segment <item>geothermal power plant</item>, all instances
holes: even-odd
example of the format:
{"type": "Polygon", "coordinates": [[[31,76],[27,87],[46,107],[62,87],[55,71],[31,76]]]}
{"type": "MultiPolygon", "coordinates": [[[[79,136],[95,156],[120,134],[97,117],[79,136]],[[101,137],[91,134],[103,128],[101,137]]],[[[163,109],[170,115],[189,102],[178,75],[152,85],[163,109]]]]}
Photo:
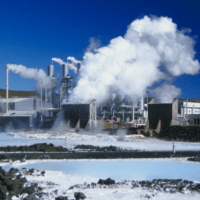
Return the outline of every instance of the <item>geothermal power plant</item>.
{"type": "Polygon", "coordinates": [[[4,127],[10,126],[14,128],[24,128],[40,127],[51,128],[56,119],[60,116],[70,130],[77,130],[81,129],[88,130],[98,127],[104,129],[114,129],[118,127],[124,127],[125,125],[132,126],[144,126],[147,121],[147,106],[144,102],[144,98],[142,97],[137,104],[133,104],[133,100],[122,94],[110,94],[110,98],[97,107],[97,103],[95,99],[85,103],[69,103],[70,92],[76,87],[78,77],[81,63],[76,64],[77,79],[69,75],[69,71],[70,67],[65,63],[61,63],[62,77],[60,80],[54,76],[54,65],[47,65],[47,75],[50,82],[48,87],[43,87],[43,81],[38,81],[39,90],[39,95],[30,97],[9,97],[9,71],[11,70],[7,64],[6,69],[6,98],[1,98],[0,103],[0,116],[1,126],[4,127]],[[59,116],[58,113],[62,113],[59,116]]]}
{"type": "Polygon", "coordinates": [[[77,84],[81,63],[77,62],[74,68],[67,63],[60,63],[62,74],[61,80],[54,75],[54,66],[52,61],[52,64],[47,66],[47,74],[48,86],[45,86],[43,81],[38,81],[37,86],[39,87],[38,91],[38,95],[26,97],[9,97],[9,71],[12,70],[12,65],[6,65],[6,97],[0,99],[0,124],[1,130],[10,127],[19,129],[22,128],[28,129],[35,128],[52,128],[56,123],[59,127],[61,120],[64,125],[66,131],[78,131],[82,130],[87,131],[96,129],[101,130],[116,130],[120,128],[146,131],[163,129],[171,125],[200,125],[200,103],[183,100],[174,99],[173,103],[162,103],[156,98],[141,97],[136,103],[129,96],[118,93],[114,93],[109,94],[109,98],[100,104],[94,99],[86,103],[70,101],[70,95],[77,84]],[[68,74],[70,69],[76,73],[76,78],[68,74]]]}

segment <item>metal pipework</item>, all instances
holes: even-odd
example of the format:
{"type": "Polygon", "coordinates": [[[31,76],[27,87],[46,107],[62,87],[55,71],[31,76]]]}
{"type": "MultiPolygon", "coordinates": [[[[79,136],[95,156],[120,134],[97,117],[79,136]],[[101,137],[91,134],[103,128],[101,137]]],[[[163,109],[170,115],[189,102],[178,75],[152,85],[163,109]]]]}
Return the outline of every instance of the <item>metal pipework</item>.
{"type": "Polygon", "coordinates": [[[143,117],[144,115],[144,97],[141,97],[140,104],[140,111],[143,117]]]}
{"type": "Polygon", "coordinates": [[[132,123],[134,123],[135,115],[135,106],[133,104],[132,111],[132,123]]]}
{"type": "Polygon", "coordinates": [[[6,114],[8,111],[8,99],[9,93],[8,95],[9,91],[8,88],[9,90],[9,69],[7,65],[6,67],[6,114]]]}

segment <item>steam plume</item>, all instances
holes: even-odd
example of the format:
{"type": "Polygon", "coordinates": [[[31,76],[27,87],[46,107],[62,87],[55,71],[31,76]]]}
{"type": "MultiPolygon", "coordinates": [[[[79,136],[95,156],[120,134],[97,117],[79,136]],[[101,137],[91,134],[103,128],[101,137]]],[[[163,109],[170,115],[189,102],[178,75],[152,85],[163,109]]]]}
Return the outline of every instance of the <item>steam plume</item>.
{"type": "Polygon", "coordinates": [[[7,64],[7,66],[9,69],[10,70],[17,74],[18,74],[23,77],[26,78],[31,79],[35,79],[37,81],[42,81],[42,83],[43,87],[47,87],[45,88],[51,87],[51,80],[49,76],[47,76],[47,75],[43,69],[40,69],[28,68],[22,65],[11,64],[7,64]]]}
{"type": "MultiPolygon", "coordinates": [[[[151,18],[146,16],[142,19],[137,19],[130,24],[124,37],[120,36],[111,40],[109,45],[98,49],[94,52],[86,52],[83,58],[82,67],[80,70],[80,78],[77,85],[72,94],[71,101],[81,100],[85,102],[95,98],[100,103],[104,101],[108,96],[114,90],[129,96],[136,100],[145,95],[147,88],[160,81],[169,79],[169,76],[179,76],[183,74],[190,74],[192,75],[198,73],[200,66],[199,61],[194,59],[195,55],[194,46],[194,40],[183,31],[179,31],[176,24],[172,22],[172,19],[167,17],[151,18]]],[[[177,96],[181,91],[174,86],[170,88],[175,91],[174,95],[177,96]]],[[[161,88],[166,90],[166,87],[161,88]]]]}
{"type": "Polygon", "coordinates": [[[95,52],[101,45],[101,44],[100,40],[93,37],[91,37],[89,41],[90,43],[89,47],[87,48],[86,52],[95,52]]]}
{"type": "Polygon", "coordinates": [[[77,60],[73,57],[69,56],[68,58],[67,56],[67,60],[70,60],[73,64],[77,64],[82,62],[77,60]]]}
{"type": "Polygon", "coordinates": [[[69,68],[67,69],[71,69],[76,73],[77,73],[77,69],[75,65],[74,64],[74,63],[77,64],[76,62],[78,62],[75,58],[71,57],[68,57],[74,61],[71,63],[67,63],[62,60],[63,59],[57,58],[52,58],[52,61],[54,61],[61,65],[62,66],[63,65],[65,65],[69,68]]]}
{"type": "Polygon", "coordinates": [[[160,86],[162,87],[158,87],[150,92],[153,94],[153,95],[161,100],[161,103],[169,103],[173,102],[174,98],[178,97],[181,93],[181,89],[176,87],[173,85],[169,85],[165,84],[165,85],[160,86]]]}

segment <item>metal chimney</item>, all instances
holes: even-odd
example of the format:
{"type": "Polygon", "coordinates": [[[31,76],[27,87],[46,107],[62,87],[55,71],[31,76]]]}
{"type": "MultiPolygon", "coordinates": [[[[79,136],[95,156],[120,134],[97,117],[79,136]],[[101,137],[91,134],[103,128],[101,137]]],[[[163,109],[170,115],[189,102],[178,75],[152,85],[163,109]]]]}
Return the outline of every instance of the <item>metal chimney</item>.
{"type": "Polygon", "coordinates": [[[8,95],[9,91],[8,88],[9,90],[9,69],[7,65],[6,67],[6,114],[8,111],[8,99],[9,93],[8,95]]]}
{"type": "Polygon", "coordinates": [[[135,106],[133,104],[132,111],[132,123],[134,123],[135,115],[135,106]]]}
{"type": "Polygon", "coordinates": [[[62,64],[62,74],[63,78],[67,77],[69,72],[69,68],[67,64],[62,64]]]}
{"type": "Polygon", "coordinates": [[[144,97],[142,95],[140,102],[140,112],[143,116],[144,114],[144,97]]]}
{"type": "Polygon", "coordinates": [[[78,77],[79,73],[81,67],[81,63],[79,63],[81,62],[77,63],[77,75],[78,77]]]}
{"type": "Polygon", "coordinates": [[[47,68],[47,72],[48,76],[53,77],[54,75],[54,65],[48,65],[47,68]]]}

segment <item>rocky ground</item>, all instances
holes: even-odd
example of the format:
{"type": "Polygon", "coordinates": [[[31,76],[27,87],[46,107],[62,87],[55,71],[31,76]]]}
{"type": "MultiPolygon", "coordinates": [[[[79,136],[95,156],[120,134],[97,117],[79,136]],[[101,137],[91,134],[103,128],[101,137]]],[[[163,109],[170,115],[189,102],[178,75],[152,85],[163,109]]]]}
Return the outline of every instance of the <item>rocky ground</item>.
{"type": "Polygon", "coordinates": [[[195,157],[188,158],[188,161],[200,162],[200,156],[193,156],[195,157]]]}
{"type": "Polygon", "coordinates": [[[51,144],[43,143],[38,143],[40,144],[35,144],[28,146],[12,146],[0,147],[0,151],[7,152],[66,152],[69,150],[66,148],[61,147],[63,146],[58,146],[58,147],[53,145],[53,144],[49,143],[51,144]]]}
{"type": "Polygon", "coordinates": [[[40,171],[33,169],[28,170],[24,168],[20,170],[12,168],[7,172],[0,168],[0,199],[11,200],[11,199],[28,200],[38,200],[47,199],[64,200],[68,200],[68,195],[71,190],[73,193],[74,199],[69,199],[74,200],[84,199],[87,198],[83,191],[100,188],[105,190],[109,189],[113,189],[126,188],[133,190],[134,189],[141,188],[147,192],[140,196],[143,198],[151,199],[160,193],[183,193],[181,194],[189,193],[193,194],[198,193],[200,194],[200,183],[194,183],[193,181],[189,181],[180,179],[157,179],[150,181],[126,181],[117,182],[109,178],[104,180],[102,179],[95,183],[95,182],[81,184],[77,184],[73,185],[68,188],[60,195],[59,191],[55,189],[55,183],[47,181],[27,181],[26,177],[29,176],[45,176],[46,171],[40,171]],[[152,193],[147,193],[151,190],[155,191],[152,193]],[[79,189],[78,193],[75,189],[79,189]]]}
{"type": "Polygon", "coordinates": [[[170,126],[162,130],[161,130],[159,134],[154,133],[155,137],[159,138],[159,139],[179,141],[183,141],[198,142],[200,141],[200,127],[198,126],[170,126]]]}
{"type": "Polygon", "coordinates": [[[68,149],[60,146],[57,147],[50,143],[51,144],[43,143],[39,143],[41,144],[36,144],[28,146],[12,146],[0,147],[0,162],[7,162],[19,160],[22,162],[26,161],[24,160],[41,159],[91,159],[89,158],[98,159],[105,159],[128,158],[163,158],[186,157],[193,157],[188,161],[199,161],[199,151],[175,151],[177,152],[169,151],[146,151],[130,150],[124,149],[114,146],[110,146],[102,147],[90,145],[78,145],[74,147],[74,149],[69,151],[68,149]]]}

